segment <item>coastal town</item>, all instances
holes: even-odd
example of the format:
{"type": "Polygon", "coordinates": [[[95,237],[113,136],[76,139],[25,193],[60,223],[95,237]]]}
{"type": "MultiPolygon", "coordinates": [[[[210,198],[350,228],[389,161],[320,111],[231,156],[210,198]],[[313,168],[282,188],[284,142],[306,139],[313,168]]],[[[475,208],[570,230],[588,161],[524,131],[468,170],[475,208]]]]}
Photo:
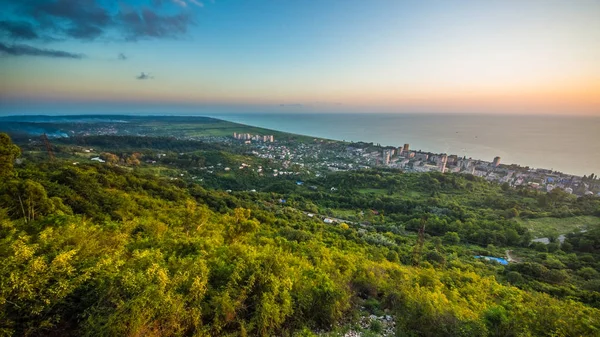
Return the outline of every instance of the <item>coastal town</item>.
{"type": "Polygon", "coordinates": [[[586,195],[600,196],[600,182],[594,174],[582,177],[546,169],[525,167],[513,164],[503,164],[500,157],[495,157],[490,161],[457,156],[452,154],[442,154],[410,149],[410,143],[395,147],[363,142],[349,143],[319,139],[315,139],[311,142],[276,141],[271,134],[267,136],[246,134],[242,135],[234,133],[232,143],[249,147],[248,152],[255,156],[279,162],[281,167],[275,170],[274,175],[302,173],[319,176],[329,172],[365,169],[373,167],[397,169],[407,172],[433,172],[469,174],[512,187],[522,186],[533,189],[549,192],[558,187],[567,193],[581,196],[586,195]]]}
{"type": "MultiPolygon", "coordinates": [[[[229,151],[258,159],[262,163],[257,165],[241,160],[229,163],[216,159],[195,167],[202,173],[178,172],[200,179],[205,175],[245,173],[251,172],[259,176],[274,178],[296,176],[300,179],[324,176],[333,172],[376,168],[418,173],[433,172],[469,174],[510,187],[517,187],[549,192],[557,188],[569,194],[580,196],[600,196],[600,180],[593,172],[588,176],[579,176],[542,168],[533,168],[516,164],[505,164],[499,156],[485,160],[445,153],[435,153],[414,148],[408,143],[389,146],[369,142],[351,142],[310,137],[257,128],[201,117],[197,121],[179,117],[175,119],[181,123],[178,127],[162,128],[142,119],[138,121],[129,116],[109,117],[101,122],[87,122],[88,116],[79,123],[66,122],[45,127],[44,132],[52,141],[68,143],[74,140],[97,136],[128,137],[164,137],[169,140],[188,141],[207,144],[229,151]],[[193,131],[189,123],[198,123],[198,131],[193,131]]],[[[193,155],[189,147],[187,151],[147,153],[128,161],[135,162],[139,160],[148,165],[176,162],[193,155]]],[[[107,163],[119,161],[115,156],[81,147],[76,152],[92,161],[107,163]]],[[[10,131],[34,134],[40,127],[33,128],[31,123],[9,122],[3,124],[10,131]]],[[[45,146],[36,136],[29,140],[37,146],[45,146]]]]}
{"type": "MultiPolygon", "coordinates": [[[[261,176],[282,177],[288,176],[311,177],[320,177],[332,172],[357,170],[373,168],[383,168],[418,173],[433,172],[469,174],[510,187],[523,187],[535,190],[548,192],[558,188],[569,194],[580,196],[600,196],[600,179],[593,173],[588,176],[578,176],[542,168],[532,168],[515,164],[504,164],[498,155],[490,161],[443,153],[436,153],[412,149],[410,144],[406,143],[396,147],[364,142],[347,142],[317,138],[299,141],[294,139],[277,139],[273,134],[253,134],[245,132],[233,132],[231,136],[211,136],[177,137],[182,139],[229,146],[245,154],[269,161],[269,165],[253,167],[245,162],[235,166],[222,163],[200,167],[201,171],[210,174],[216,174],[222,171],[230,174],[239,171],[252,171],[261,176]]],[[[112,130],[95,130],[97,135],[118,134],[122,132],[112,130]]],[[[146,159],[146,163],[154,164],[167,154],[159,153],[156,158],[146,159]]],[[[102,158],[95,156],[92,161],[105,162],[102,158]]]]}

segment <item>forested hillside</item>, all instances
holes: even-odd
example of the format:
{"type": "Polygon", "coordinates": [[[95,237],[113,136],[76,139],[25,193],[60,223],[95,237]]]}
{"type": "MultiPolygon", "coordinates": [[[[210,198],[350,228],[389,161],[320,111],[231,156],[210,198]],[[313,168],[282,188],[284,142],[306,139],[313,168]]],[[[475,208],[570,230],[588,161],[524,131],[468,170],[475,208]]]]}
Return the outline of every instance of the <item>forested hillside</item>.
{"type": "MultiPolygon", "coordinates": [[[[368,170],[308,178],[301,185],[292,178],[269,182],[252,174],[235,177],[195,179],[175,179],[156,174],[156,170],[134,162],[78,163],[66,159],[42,160],[34,155],[15,165],[21,151],[4,133],[0,138],[0,336],[342,336],[350,330],[368,335],[427,336],[600,336],[600,227],[600,199],[592,197],[574,197],[558,190],[548,194],[496,185],[471,176],[431,174],[404,174],[398,171],[368,170]],[[570,219],[583,216],[591,227],[568,234],[562,244],[550,230],[550,245],[531,243],[530,221],[570,219]],[[506,266],[477,259],[475,255],[504,256],[505,251],[513,251],[515,261],[506,266]],[[225,187],[261,185],[255,192],[244,190],[225,192],[225,187]],[[325,224],[319,215],[344,219],[344,223],[325,224]],[[420,248],[416,232],[424,227],[424,245],[420,248]]],[[[218,152],[228,148],[191,148],[199,160],[207,161],[216,154],[234,161],[239,154],[218,152]]],[[[167,170],[179,170],[190,162],[171,160],[155,164],[167,170]]],[[[113,138],[89,140],[115,146],[113,138]]],[[[149,140],[138,139],[135,146],[153,146],[149,140]]],[[[145,150],[130,146],[125,157],[145,150]]],[[[186,145],[173,142],[173,146],[186,149],[186,145]]]]}

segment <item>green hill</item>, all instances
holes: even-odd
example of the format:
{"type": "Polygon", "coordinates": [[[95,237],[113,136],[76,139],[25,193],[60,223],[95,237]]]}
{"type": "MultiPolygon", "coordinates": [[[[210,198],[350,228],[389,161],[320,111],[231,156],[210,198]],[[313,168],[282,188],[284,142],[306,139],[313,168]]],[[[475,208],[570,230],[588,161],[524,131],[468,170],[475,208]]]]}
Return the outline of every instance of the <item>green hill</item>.
{"type": "MultiPolygon", "coordinates": [[[[525,205],[521,199],[538,197],[526,191],[504,191],[495,185],[469,177],[437,174],[407,175],[396,172],[344,172],[313,180],[300,187],[290,178],[277,185],[257,177],[246,177],[242,184],[264,184],[256,192],[242,191],[224,192],[216,178],[209,186],[196,180],[155,175],[149,167],[134,162],[75,164],[70,160],[40,161],[32,157],[17,166],[12,164],[20,151],[5,134],[0,134],[0,335],[99,336],[279,336],[341,335],[350,330],[372,335],[425,336],[592,336],[600,334],[599,252],[600,230],[592,228],[587,232],[569,236],[564,247],[530,247],[528,230],[513,219],[513,208],[523,217],[553,216],[549,206],[525,205]],[[301,211],[312,208],[319,212],[354,211],[357,221],[349,226],[326,224],[316,216],[310,217],[301,211]],[[506,267],[474,259],[473,255],[499,254],[506,249],[516,249],[523,261],[506,267]],[[414,231],[419,229],[426,214],[425,242],[420,253],[414,231]],[[312,184],[322,187],[338,186],[338,191],[307,188],[312,184]],[[389,194],[377,192],[392,185],[399,191],[389,194]],[[371,209],[378,210],[379,215],[357,213],[371,209]]],[[[600,216],[600,202],[595,199],[572,199],[562,195],[552,196],[554,203],[564,205],[575,215],[600,216]]],[[[166,163],[158,165],[177,171],[184,164],[166,163]]]]}

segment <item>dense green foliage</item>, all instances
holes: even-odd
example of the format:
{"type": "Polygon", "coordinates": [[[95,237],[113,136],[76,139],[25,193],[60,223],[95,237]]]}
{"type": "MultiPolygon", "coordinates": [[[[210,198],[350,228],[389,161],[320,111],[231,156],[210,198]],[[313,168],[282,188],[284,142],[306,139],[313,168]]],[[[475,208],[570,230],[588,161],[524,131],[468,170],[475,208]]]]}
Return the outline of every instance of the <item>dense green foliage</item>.
{"type": "MultiPolygon", "coordinates": [[[[142,167],[99,164],[77,164],[61,160],[53,162],[28,161],[15,167],[7,166],[0,188],[0,335],[179,336],[311,335],[315,331],[328,331],[351,325],[363,312],[393,315],[398,336],[594,336],[600,334],[598,261],[600,229],[569,235],[565,243],[554,250],[530,247],[528,233],[514,218],[520,216],[598,215],[599,201],[552,194],[544,196],[528,191],[507,190],[472,177],[433,174],[413,175],[375,171],[336,174],[310,180],[302,188],[289,179],[264,185],[258,192],[222,192],[185,179],[173,180],[155,175],[142,167]],[[472,259],[473,254],[493,254],[501,251],[495,245],[514,248],[524,260],[506,268],[472,259]],[[428,238],[417,267],[413,266],[414,236],[404,230],[414,229],[426,214],[428,238]],[[300,211],[309,210],[334,214],[352,211],[352,219],[369,224],[329,225],[300,211]],[[385,189],[383,194],[362,193],[361,188],[385,189]],[[287,197],[285,205],[277,201],[287,197]]],[[[0,154],[18,155],[9,140],[1,144],[0,154]]],[[[265,181],[258,177],[246,177],[246,184],[265,181]]],[[[380,332],[382,327],[373,322],[371,331],[380,332]]]]}

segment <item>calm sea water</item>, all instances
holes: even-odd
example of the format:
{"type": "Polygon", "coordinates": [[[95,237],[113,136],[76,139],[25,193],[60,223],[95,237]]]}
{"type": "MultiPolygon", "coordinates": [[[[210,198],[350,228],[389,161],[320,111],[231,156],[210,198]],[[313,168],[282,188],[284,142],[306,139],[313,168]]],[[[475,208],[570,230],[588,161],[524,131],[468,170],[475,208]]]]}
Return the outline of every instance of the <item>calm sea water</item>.
{"type": "Polygon", "coordinates": [[[411,149],[453,154],[491,161],[496,156],[502,157],[502,163],[558,170],[567,173],[581,175],[593,173],[600,174],[600,117],[527,116],[453,115],[375,114],[221,114],[212,116],[230,121],[288,132],[332,139],[351,141],[364,141],[396,146],[409,142],[411,149]]]}

